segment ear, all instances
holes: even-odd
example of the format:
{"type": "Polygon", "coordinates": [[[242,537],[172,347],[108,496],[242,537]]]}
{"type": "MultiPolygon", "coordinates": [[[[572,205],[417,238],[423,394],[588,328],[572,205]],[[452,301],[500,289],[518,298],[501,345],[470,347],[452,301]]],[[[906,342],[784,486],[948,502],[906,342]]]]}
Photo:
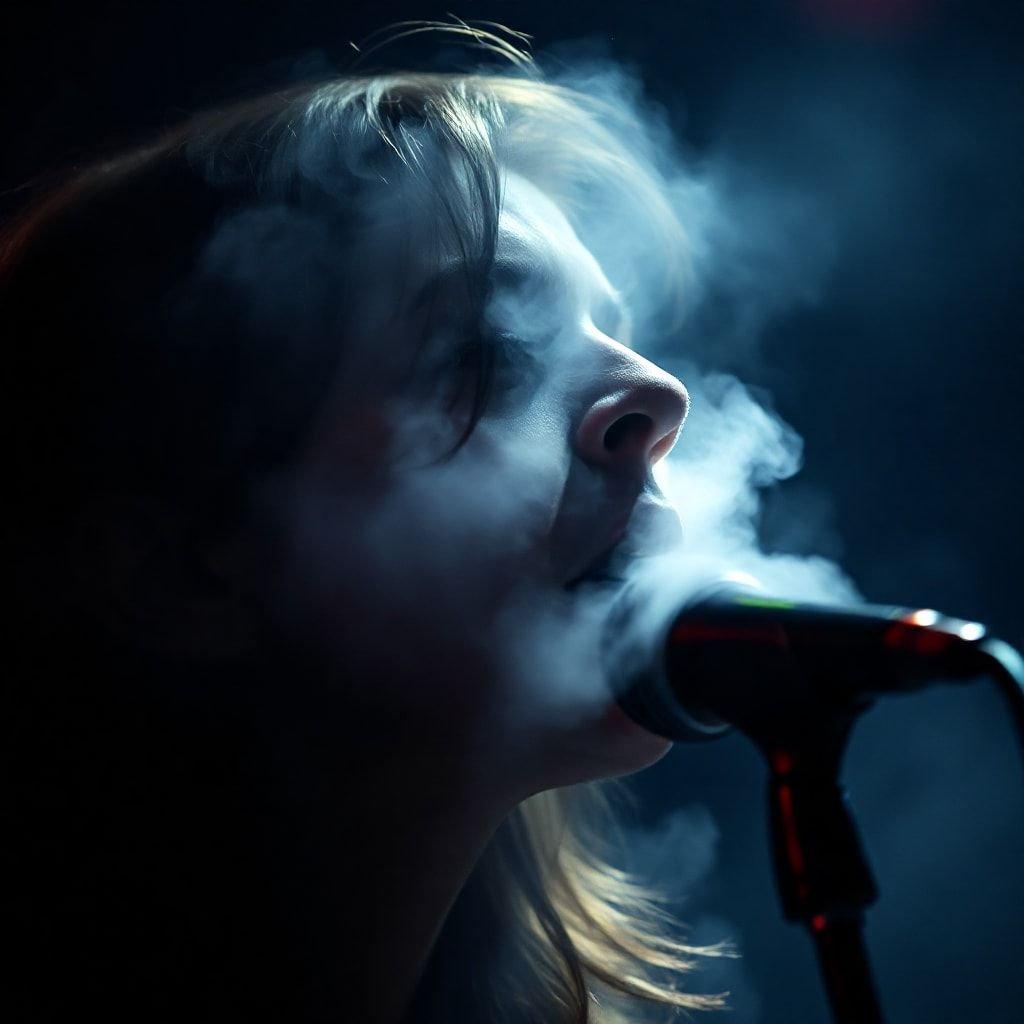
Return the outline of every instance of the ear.
{"type": "Polygon", "coordinates": [[[107,494],[91,499],[81,513],[72,539],[71,566],[79,597],[111,635],[152,653],[197,660],[235,660],[254,650],[257,623],[251,602],[246,599],[240,571],[235,571],[239,558],[230,541],[208,542],[185,516],[161,500],[141,496],[107,494]]]}

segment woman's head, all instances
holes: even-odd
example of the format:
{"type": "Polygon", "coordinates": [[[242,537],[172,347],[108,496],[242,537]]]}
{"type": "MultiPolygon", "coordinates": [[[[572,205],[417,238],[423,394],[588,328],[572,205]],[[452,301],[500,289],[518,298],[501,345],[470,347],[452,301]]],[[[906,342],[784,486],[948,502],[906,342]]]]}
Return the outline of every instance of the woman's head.
{"type": "MultiPolygon", "coordinates": [[[[567,90],[527,77],[399,75],[347,78],[276,94],[193,119],[156,144],[84,171],[7,235],[4,319],[16,369],[7,408],[22,444],[15,468],[28,532],[51,526],[71,549],[69,561],[52,557],[51,536],[31,547],[31,576],[57,607],[71,591],[133,643],[191,656],[243,653],[270,622],[345,668],[352,699],[370,709],[444,707],[447,723],[476,723],[489,744],[515,719],[593,724],[607,710],[608,694],[589,677],[594,646],[573,631],[597,605],[593,588],[574,584],[633,525],[634,540],[653,512],[648,469],[672,444],[686,411],[682,386],[629,349],[629,296],[609,280],[585,235],[596,222],[659,235],[666,264],[676,258],[677,230],[652,174],[615,134],[612,111],[567,90]]],[[[652,740],[608,731],[595,762],[525,783],[532,787],[633,767],[657,753],[652,740]]]]}

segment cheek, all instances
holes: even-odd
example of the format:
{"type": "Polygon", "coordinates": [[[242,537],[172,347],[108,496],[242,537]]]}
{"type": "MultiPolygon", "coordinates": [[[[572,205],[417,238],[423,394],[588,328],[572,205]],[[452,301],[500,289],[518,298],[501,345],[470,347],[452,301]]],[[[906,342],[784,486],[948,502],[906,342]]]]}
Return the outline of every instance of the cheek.
{"type": "Polygon", "coordinates": [[[604,609],[574,600],[550,574],[551,529],[568,469],[568,456],[548,444],[542,453],[526,435],[485,424],[450,462],[356,479],[341,473],[308,475],[290,494],[283,599],[293,631],[307,648],[323,652],[348,701],[386,732],[410,722],[459,741],[478,735],[494,738],[488,749],[523,752],[517,773],[537,789],[637,771],[661,757],[669,743],[636,727],[619,712],[602,677],[599,653],[604,609]]]}
{"type": "MultiPolygon", "coordinates": [[[[329,462],[329,471],[306,473],[289,497],[284,603],[294,629],[356,675],[390,682],[376,697],[407,707],[421,695],[445,693],[449,699],[494,699],[508,653],[503,639],[504,610],[523,587],[543,580],[548,572],[546,540],[557,505],[563,470],[549,448],[544,459],[516,433],[483,424],[449,461],[403,468],[379,464],[375,473],[347,473],[329,462]]],[[[402,426],[407,437],[412,423],[402,426]]]]}

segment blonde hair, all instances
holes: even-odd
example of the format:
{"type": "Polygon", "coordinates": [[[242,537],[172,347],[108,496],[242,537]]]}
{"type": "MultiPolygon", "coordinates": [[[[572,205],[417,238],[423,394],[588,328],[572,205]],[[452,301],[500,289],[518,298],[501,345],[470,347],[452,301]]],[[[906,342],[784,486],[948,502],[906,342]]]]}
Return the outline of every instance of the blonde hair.
{"type": "Polygon", "coordinates": [[[592,783],[565,790],[555,790],[535,796],[518,807],[482,861],[481,870],[495,872],[521,938],[521,956],[532,976],[533,990],[518,992],[525,1013],[510,1019],[609,1024],[633,1019],[637,1003],[652,1007],[707,1010],[724,1007],[724,996],[688,993],[679,989],[681,976],[696,969],[698,957],[730,955],[727,945],[693,946],[672,936],[677,928],[657,891],[602,858],[616,823],[611,797],[601,785],[592,783]]]}
{"type": "MultiPolygon", "coordinates": [[[[640,215],[658,241],[670,289],[685,257],[685,241],[655,172],[623,139],[622,112],[600,100],[542,80],[518,50],[512,74],[358,74],[298,86],[194,117],[153,143],[81,171],[8,229],[0,241],[0,276],[14,271],[39,234],[64,215],[170,162],[189,167],[211,189],[301,204],[310,192],[332,192],[341,199],[355,188],[387,191],[396,174],[418,181],[435,200],[436,213],[465,254],[477,282],[468,289],[480,299],[496,234],[503,168],[515,169],[557,199],[570,218],[610,198],[640,215]]],[[[478,1013],[501,1020],[572,1024],[620,1020],[630,1004],[701,1011],[724,1005],[722,997],[681,992],[678,975],[693,970],[696,956],[722,954],[722,947],[695,947],[673,939],[669,920],[652,891],[602,859],[600,840],[611,819],[607,799],[593,786],[540,794],[520,805],[498,831],[466,889],[478,896],[504,942],[474,1000],[478,1013]]],[[[503,50],[509,44],[498,35],[473,29],[476,42],[503,50]]],[[[478,390],[477,413],[486,401],[486,387],[478,390]]]]}

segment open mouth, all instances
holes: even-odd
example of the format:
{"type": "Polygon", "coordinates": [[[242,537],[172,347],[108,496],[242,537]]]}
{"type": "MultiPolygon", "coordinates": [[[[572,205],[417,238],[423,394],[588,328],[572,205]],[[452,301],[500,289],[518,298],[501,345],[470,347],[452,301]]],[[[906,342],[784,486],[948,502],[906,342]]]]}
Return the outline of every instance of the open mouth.
{"type": "Polygon", "coordinates": [[[662,500],[647,499],[638,502],[630,515],[628,525],[621,525],[608,539],[608,547],[577,575],[564,585],[566,590],[572,592],[586,586],[621,586],[635,576],[642,563],[678,548],[682,539],[682,529],[678,514],[662,500]]]}

